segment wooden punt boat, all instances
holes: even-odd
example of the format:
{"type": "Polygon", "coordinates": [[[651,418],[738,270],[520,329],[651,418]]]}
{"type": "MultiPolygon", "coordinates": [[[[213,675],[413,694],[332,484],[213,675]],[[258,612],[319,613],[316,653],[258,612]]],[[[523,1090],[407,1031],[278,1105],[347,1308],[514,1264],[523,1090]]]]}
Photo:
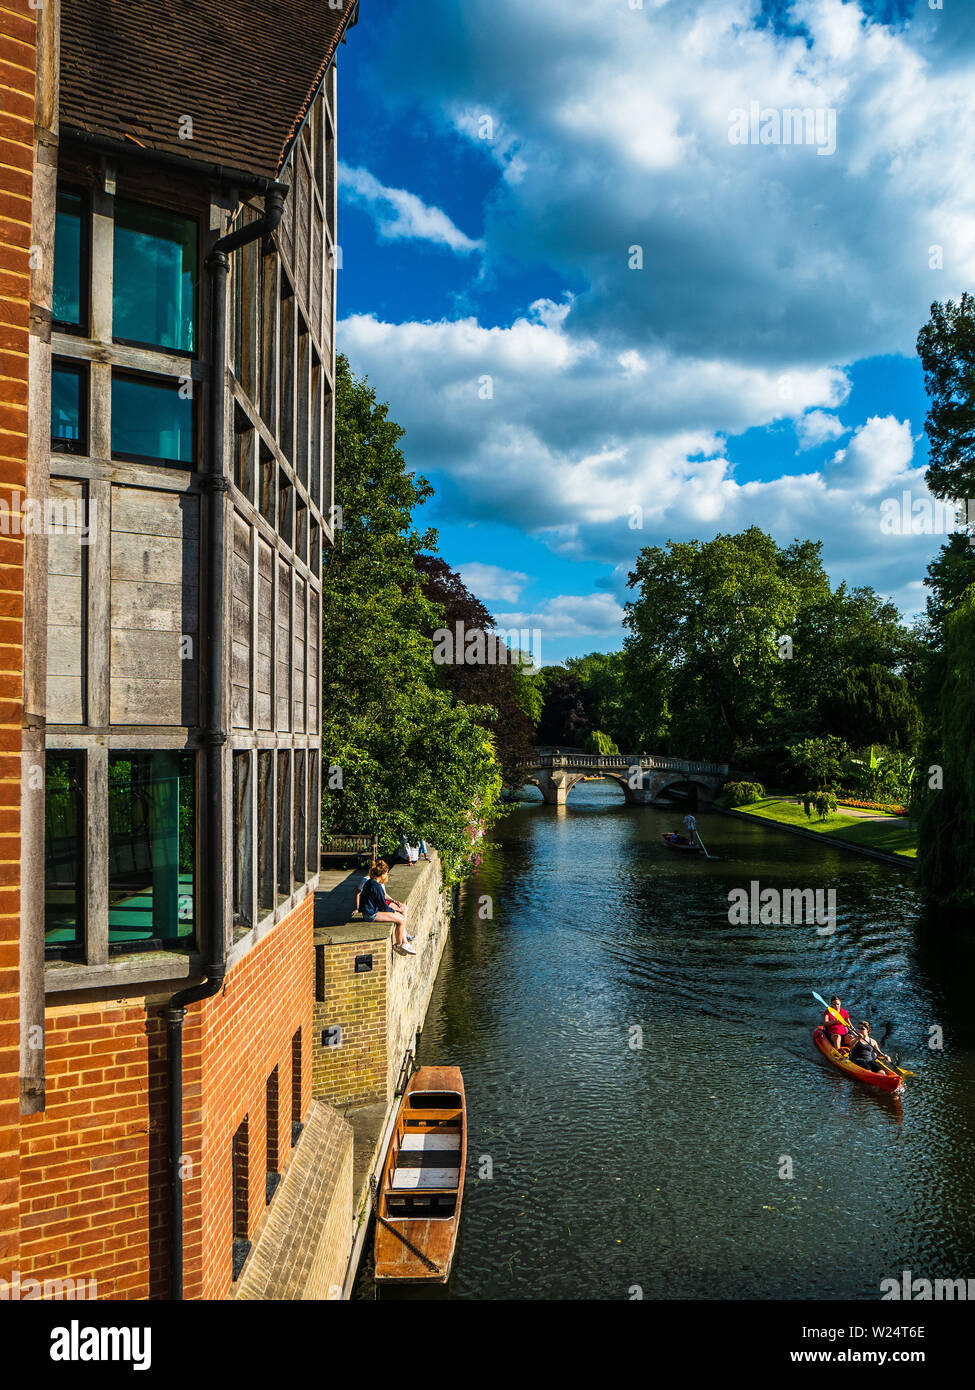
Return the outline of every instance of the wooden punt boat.
{"type": "Polygon", "coordinates": [[[899,1094],[904,1090],[902,1078],[894,1072],[888,1071],[881,1073],[871,1071],[850,1061],[846,1053],[835,1048],[827,1038],[823,1027],[819,1026],[814,1030],[813,1039],[820,1052],[832,1063],[847,1075],[865,1084],[892,1094],[899,1094]]]}
{"type": "Polygon", "coordinates": [[[691,841],[675,832],[662,833],[662,838],[665,845],[672,850],[694,853],[700,853],[700,846],[695,842],[691,841]]]}
{"type": "Polygon", "coordinates": [[[376,1283],[446,1283],[450,1273],[459,1225],[464,1188],[467,1142],[466,1102],[462,1075],[458,1068],[429,1066],[416,1070],[403,1095],[376,1196],[375,1273],[376,1283]]]}

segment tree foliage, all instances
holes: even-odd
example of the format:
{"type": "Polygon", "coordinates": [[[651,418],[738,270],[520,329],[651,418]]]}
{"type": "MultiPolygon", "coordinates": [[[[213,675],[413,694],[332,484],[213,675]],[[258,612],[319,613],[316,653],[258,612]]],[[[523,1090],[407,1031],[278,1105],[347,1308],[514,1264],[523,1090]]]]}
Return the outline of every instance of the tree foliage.
{"type": "Polygon", "coordinates": [[[756,526],[738,534],[644,548],[628,581],[638,596],[626,606],[628,685],[640,701],[637,743],[691,756],[729,756],[738,747],[762,745],[817,727],[816,709],[846,668],[879,664],[894,671],[911,655],[912,635],[902,626],[896,608],[869,588],[832,587],[822,565],[821,544],[799,540],[784,548],[756,526]]]}
{"type": "Polygon", "coordinates": [[[930,406],[925,423],[931,459],[926,475],[927,486],[935,496],[947,500],[975,498],[975,296],[964,292],[959,302],[932,303],[929,322],[921,329],[917,341],[917,349],[923,371],[930,406]]]}
{"type": "MultiPolygon", "coordinates": [[[[517,661],[500,638],[491,637],[496,623],[490,612],[467,588],[458,574],[439,556],[420,553],[415,561],[424,594],[440,610],[436,625],[455,632],[458,623],[465,632],[484,632],[487,638],[484,661],[468,662],[461,659],[438,665],[436,669],[440,684],[461,703],[492,710],[491,725],[505,786],[514,787],[521,783],[518,760],[530,757],[532,752],[532,716],[538,709],[538,697],[526,666],[517,661]]],[[[454,642],[455,656],[463,657],[465,649],[454,642]]]]}
{"type": "Polygon", "coordinates": [[[936,699],[919,760],[917,807],[919,814],[918,881],[931,900],[942,906],[975,910],[975,857],[972,853],[972,829],[975,821],[975,594],[973,585],[944,619],[945,646],[937,659],[936,699]]]}
{"type": "Polygon", "coordinates": [[[436,543],[436,533],[417,531],[412,512],[432,495],[428,481],[408,471],[398,444],[403,434],[366,380],[356,380],[342,356],[337,363],[336,420],[336,489],[342,505],[342,525],[324,561],[322,690],[323,824],[326,832],[373,832],[384,842],[395,842],[403,832],[430,840],[440,852],[448,878],[458,875],[469,850],[472,823],[490,823],[497,810],[501,779],[490,727],[495,715],[492,709],[460,703],[438,681],[429,633],[442,618],[442,608],[423,591],[416,557],[436,543]]]}
{"type": "Polygon", "coordinates": [[[820,702],[823,730],[837,736],[853,747],[858,748],[879,744],[902,750],[910,749],[915,745],[920,726],[920,711],[904,677],[879,664],[875,663],[841,672],[834,686],[820,702]]]}

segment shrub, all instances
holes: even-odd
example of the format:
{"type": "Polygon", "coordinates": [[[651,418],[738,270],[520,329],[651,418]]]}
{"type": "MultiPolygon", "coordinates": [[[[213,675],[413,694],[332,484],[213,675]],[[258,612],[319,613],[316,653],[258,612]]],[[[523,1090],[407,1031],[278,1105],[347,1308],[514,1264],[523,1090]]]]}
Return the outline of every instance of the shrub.
{"type": "Polygon", "coordinates": [[[800,794],[800,798],[807,818],[813,819],[814,813],[817,819],[825,820],[837,812],[837,796],[831,789],[816,789],[800,794]]]}
{"type": "Polygon", "coordinates": [[[766,794],[763,786],[759,782],[743,781],[726,783],[718,799],[720,805],[727,807],[751,804],[764,799],[766,794]]]}

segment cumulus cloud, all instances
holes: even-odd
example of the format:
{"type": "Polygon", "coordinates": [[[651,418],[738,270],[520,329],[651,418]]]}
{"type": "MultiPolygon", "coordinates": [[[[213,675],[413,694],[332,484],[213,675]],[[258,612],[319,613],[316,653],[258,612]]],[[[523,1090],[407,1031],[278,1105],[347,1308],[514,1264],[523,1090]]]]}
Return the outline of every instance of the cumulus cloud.
{"type": "Polygon", "coordinates": [[[423,27],[408,19],[412,5],[395,10],[395,34],[380,75],[389,99],[420,100],[432,120],[449,124],[495,161],[503,176],[486,210],[487,256],[543,263],[585,280],[590,288],[573,303],[569,330],[617,340],[623,349],[656,340],[689,354],[753,361],[849,361],[883,352],[909,351],[932,298],[958,293],[975,279],[975,209],[970,171],[975,161],[975,85],[968,65],[933,61],[930,27],[883,25],[852,0],[799,0],[791,6],[792,32],[779,33],[761,17],[758,0],[698,0],[633,9],[624,3],[583,0],[432,0],[423,27]],[[792,108],[835,113],[836,152],[821,158],[813,145],[731,143],[732,116],[754,102],[774,111],[792,108]],[[944,270],[931,270],[930,247],[942,247],[944,270]],[[643,269],[631,269],[631,247],[640,247],[643,269]],[[421,67],[425,77],[421,94],[411,78],[421,67]]]}
{"type": "Polygon", "coordinates": [[[497,625],[503,629],[536,630],[541,634],[542,643],[547,639],[586,637],[618,638],[624,610],[611,594],[604,593],[586,595],[559,595],[547,600],[535,610],[496,614],[497,625]]]}
{"type": "Polygon", "coordinates": [[[384,185],[365,168],[352,168],[340,163],[339,174],[344,196],[365,206],[373,216],[380,235],[388,239],[419,239],[446,246],[460,254],[469,254],[483,248],[483,243],[467,237],[442,210],[429,206],[413,193],[384,185]]]}
{"type": "MultiPolygon", "coordinates": [[[[448,476],[443,505],[465,520],[496,517],[544,539],[559,554],[616,565],[613,594],[550,601],[575,605],[573,621],[612,621],[639,546],[758,524],[782,541],[822,537],[834,576],[871,584],[917,609],[917,583],[938,539],[882,531],[879,506],[890,495],[925,495],[909,420],[875,414],[850,433],[834,414],[850,395],[846,366],[871,355],[910,353],[932,299],[955,297],[975,279],[975,93],[972,24],[919,9],[911,25],[882,24],[854,0],[794,0],[787,26],[769,24],[759,0],[654,0],[635,10],[615,0],[430,0],[423,27],[405,2],[391,10],[389,48],[373,70],[386,103],[414,107],[494,163],[499,177],[485,207],[482,268],[544,266],[577,289],[560,302],[540,300],[511,322],[386,323],[366,313],[342,322],[342,344],[356,370],[368,372],[405,427],[411,465],[448,476]],[[732,463],[735,435],[791,425],[802,451],[850,437],[823,468],[793,475],[791,450],[777,476],[750,479],[732,463]],[[763,109],[803,108],[835,120],[835,152],[821,155],[814,144],[732,142],[732,122],[755,102],[763,109]]],[[[357,196],[388,209],[392,229],[445,214],[383,199],[364,175],[357,196]]],[[[479,247],[446,220],[462,253],[479,247]]]]}
{"type": "Polygon", "coordinates": [[[509,603],[516,603],[529,578],[526,574],[486,563],[473,561],[460,564],[456,568],[466,586],[480,598],[484,600],[496,599],[509,603]]]}
{"type": "Polygon", "coordinates": [[[843,436],[848,430],[836,416],[821,410],[812,410],[800,418],[796,423],[796,431],[800,449],[806,451],[843,436]]]}
{"type": "Polygon", "coordinates": [[[642,354],[643,371],[596,341],[569,333],[565,314],[547,304],[506,328],[486,328],[473,321],[389,324],[362,314],[343,323],[343,346],[356,370],[367,373],[394,403],[394,415],[406,428],[410,466],[446,476],[452,484],[441,501],[457,520],[502,520],[546,541],[552,550],[563,556],[617,565],[615,600],[624,597],[626,572],[641,546],[759,525],[785,544],[796,537],[824,539],[826,560],[837,573],[895,595],[924,568],[937,542],[926,536],[892,534],[882,527],[881,503],[889,497],[926,496],[922,468],[915,464],[910,422],[883,415],[869,418],[821,470],[756,479],[740,478],[728,454],[728,438],[754,426],[801,421],[811,409],[830,413],[849,393],[845,374],[834,369],[801,367],[778,373],[758,366],[688,358],[659,347],[642,354]]]}

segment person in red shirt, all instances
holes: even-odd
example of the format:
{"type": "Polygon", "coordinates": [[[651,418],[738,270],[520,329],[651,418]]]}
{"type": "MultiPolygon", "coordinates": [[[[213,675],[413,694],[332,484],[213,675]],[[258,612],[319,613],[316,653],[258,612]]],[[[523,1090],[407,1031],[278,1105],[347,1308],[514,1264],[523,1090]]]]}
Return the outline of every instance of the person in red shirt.
{"type": "Polygon", "coordinates": [[[841,1049],[852,1039],[851,1022],[849,1012],[842,1008],[840,998],[835,996],[830,999],[831,1012],[825,1012],[823,1020],[823,1024],[828,1041],[836,1048],[841,1049]],[[840,1022],[837,1014],[844,1020],[845,1024],[840,1022]]]}

